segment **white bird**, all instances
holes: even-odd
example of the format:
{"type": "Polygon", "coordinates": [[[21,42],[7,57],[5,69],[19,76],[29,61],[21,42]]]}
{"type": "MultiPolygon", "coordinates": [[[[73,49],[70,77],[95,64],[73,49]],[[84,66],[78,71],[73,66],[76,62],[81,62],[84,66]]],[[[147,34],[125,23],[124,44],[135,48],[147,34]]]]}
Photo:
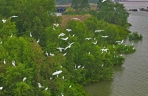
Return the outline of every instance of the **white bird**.
{"type": "Polygon", "coordinates": [[[27,78],[25,76],[23,79],[23,82],[26,81],[27,78]]]}
{"type": "Polygon", "coordinates": [[[56,24],[52,24],[57,27],[60,25],[58,24],[54,23],[56,24]]]}
{"type": "Polygon", "coordinates": [[[2,88],[4,87],[0,87],[0,90],[4,89],[2,88]]]}
{"type": "Polygon", "coordinates": [[[101,1],[103,2],[107,1],[105,0],[101,1]]]}
{"type": "Polygon", "coordinates": [[[68,50],[66,49],[71,48],[71,46],[75,43],[73,42],[69,44],[64,50],[68,50]]]}
{"type": "Polygon", "coordinates": [[[13,34],[11,34],[10,38],[12,38],[13,34]]]}
{"type": "Polygon", "coordinates": [[[72,18],[72,20],[81,20],[78,18],[72,18]]]}
{"type": "Polygon", "coordinates": [[[102,38],[107,38],[109,36],[102,36],[102,38]]]}
{"type": "Polygon", "coordinates": [[[105,31],[103,30],[95,30],[95,34],[97,32],[105,31]]]}
{"type": "Polygon", "coordinates": [[[54,56],[55,55],[50,52],[50,56],[54,56]]]}
{"type": "Polygon", "coordinates": [[[81,68],[84,69],[84,66],[81,68]]]}
{"type": "Polygon", "coordinates": [[[64,76],[61,77],[64,79],[64,76]]]}
{"type": "Polygon", "coordinates": [[[11,18],[15,18],[19,16],[14,16],[16,15],[12,16],[11,17],[11,18]]]}
{"type": "Polygon", "coordinates": [[[85,38],[85,40],[89,40],[93,38],[85,38]]]}
{"type": "Polygon", "coordinates": [[[50,77],[50,80],[52,80],[52,77],[50,77]]]}
{"type": "Polygon", "coordinates": [[[66,41],[67,39],[68,41],[68,37],[64,38],[61,38],[61,39],[66,41]]]}
{"type": "Polygon", "coordinates": [[[6,63],[5,58],[3,62],[5,65],[6,63]]]}
{"type": "Polygon", "coordinates": [[[55,72],[51,75],[59,75],[61,72],[62,74],[62,70],[60,70],[55,72]]]}
{"type": "Polygon", "coordinates": [[[54,26],[53,25],[53,30],[55,30],[54,26]]]}
{"type": "Polygon", "coordinates": [[[71,86],[70,84],[69,88],[73,87],[71,86]]]}
{"type": "Polygon", "coordinates": [[[62,94],[61,92],[61,96],[64,96],[63,92],[62,94]]]}
{"type": "Polygon", "coordinates": [[[96,45],[97,43],[97,41],[93,42],[92,43],[96,45]]]}
{"type": "Polygon", "coordinates": [[[66,36],[64,35],[66,34],[62,33],[60,34],[59,34],[58,38],[62,36],[66,36]]]}
{"type": "Polygon", "coordinates": [[[48,90],[48,87],[46,87],[45,90],[48,90]]]}
{"type": "Polygon", "coordinates": [[[6,20],[4,19],[1,20],[3,21],[1,22],[6,23],[6,20]]]}
{"type": "Polygon", "coordinates": [[[37,42],[38,44],[40,41],[40,39],[38,39],[37,42]]]}
{"type": "Polygon", "coordinates": [[[13,59],[12,64],[14,67],[15,65],[15,61],[13,59]]]}
{"type": "Polygon", "coordinates": [[[61,68],[63,67],[61,66],[60,66],[61,68]]]}
{"type": "Polygon", "coordinates": [[[90,54],[90,52],[87,53],[90,54]]]}
{"type": "Polygon", "coordinates": [[[2,40],[0,43],[1,44],[2,44],[2,40]]]}
{"type": "Polygon", "coordinates": [[[30,37],[32,37],[31,31],[30,33],[30,37]]]}
{"type": "Polygon", "coordinates": [[[60,47],[57,48],[61,53],[64,48],[60,47]]]}
{"type": "Polygon", "coordinates": [[[73,30],[71,29],[66,29],[66,31],[70,32],[71,31],[73,30]]]}
{"type": "Polygon", "coordinates": [[[80,65],[76,68],[80,68],[82,66],[80,65]]]}
{"type": "Polygon", "coordinates": [[[46,56],[48,56],[48,52],[46,51],[45,55],[46,53],[46,56]]]}
{"type": "Polygon", "coordinates": [[[64,53],[63,56],[64,56],[68,53],[64,53]]]}
{"type": "Polygon", "coordinates": [[[44,87],[39,83],[38,82],[38,87],[40,88],[44,87]]]}

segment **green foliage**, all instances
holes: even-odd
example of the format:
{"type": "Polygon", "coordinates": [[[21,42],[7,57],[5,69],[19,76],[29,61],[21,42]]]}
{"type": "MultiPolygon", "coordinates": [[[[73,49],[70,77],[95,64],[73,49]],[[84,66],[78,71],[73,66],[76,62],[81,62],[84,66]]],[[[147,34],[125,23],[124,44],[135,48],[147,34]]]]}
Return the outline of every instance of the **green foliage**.
{"type": "Polygon", "coordinates": [[[100,5],[98,5],[100,8],[100,10],[97,17],[98,17],[99,20],[103,20],[110,23],[114,24],[119,25],[126,28],[128,27],[127,24],[128,26],[127,21],[127,19],[129,15],[129,14],[125,9],[125,7],[121,4],[120,4],[117,2],[114,3],[108,0],[104,2],[99,1],[101,2],[97,3],[100,5]]]}
{"type": "Polygon", "coordinates": [[[71,7],[75,9],[77,12],[88,11],[90,8],[88,1],[89,0],[72,0],[71,7]]]}
{"type": "Polygon", "coordinates": [[[138,32],[131,32],[133,33],[129,34],[128,38],[129,36],[129,40],[142,40],[143,36],[142,35],[137,33],[138,32]]]}

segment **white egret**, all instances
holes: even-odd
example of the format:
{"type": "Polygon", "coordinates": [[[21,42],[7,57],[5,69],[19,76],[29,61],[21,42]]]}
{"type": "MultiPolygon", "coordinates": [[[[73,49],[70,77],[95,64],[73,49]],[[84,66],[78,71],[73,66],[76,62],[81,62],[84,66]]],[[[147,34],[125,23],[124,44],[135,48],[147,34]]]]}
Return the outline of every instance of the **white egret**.
{"type": "Polygon", "coordinates": [[[10,38],[14,37],[13,36],[13,34],[11,34],[10,38]]]}
{"type": "Polygon", "coordinates": [[[66,31],[70,32],[71,31],[73,30],[71,29],[66,29],[66,31]]]}
{"type": "Polygon", "coordinates": [[[30,33],[30,37],[32,37],[31,31],[30,33]]]}
{"type": "Polygon", "coordinates": [[[50,80],[52,80],[52,77],[50,77],[50,80]]]}
{"type": "Polygon", "coordinates": [[[102,2],[105,2],[107,0],[102,0],[102,2]]]}
{"type": "Polygon", "coordinates": [[[90,52],[87,53],[90,54],[90,52]]]}
{"type": "Polygon", "coordinates": [[[72,18],[72,20],[81,20],[78,18],[72,18]]]}
{"type": "Polygon", "coordinates": [[[64,38],[61,38],[61,39],[66,41],[67,39],[68,41],[68,37],[64,38]]]}
{"type": "Polygon", "coordinates": [[[97,43],[97,41],[93,42],[92,43],[96,45],[97,43]]]}
{"type": "Polygon", "coordinates": [[[69,88],[73,87],[71,86],[70,84],[69,88]]]}
{"type": "Polygon", "coordinates": [[[75,43],[73,42],[69,44],[64,50],[68,50],[66,49],[71,48],[71,46],[75,43]]]}
{"type": "Polygon", "coordinates": [[[53,30],[55,30],[54,26],[53,25],[53,30]]]}
{"type": "Polygon", "coordinates": [[[15,18],[19,16],[14,16],[16,15],[12,16],[11,17],[11,18],[15,18]]]}
{"type": "Polygon", "coordinates": [[[84,69],[84,66],[81,68],[84,69]]]}
{"type": "Polygon", "coordinates": [[[40,39],[38,39],[37,42],[38,44],[40,41],[40,39]]]}
{"type": "Polygon", "coordinates": [[[48,90],[48,87],[46,87],[45,90],[48,90]]]}
{"type": "Polygon", "coordinates": [[[46,56],[48,56],[48,52],[46,51],[45,55],[46,53],[46,56]]]}
{"type": "Polygon", "coordinates": [[[64,76],[61,77],[64,79],[64,76]]]}
{"type": "Polygon", "coordinates": [[[27,78],[25,76],[23,79],[23,82],[25,82],[27,78]]]}
{"type": "Polygon", "coordinates": [[[58,24],[54,23],[56,24],[52,24],[57,27],[60,25],[58,24]]]}
{"type": "Polygon", "coordinates": [[[85,40],[89,40],[93,38],[85,38],[85,40]]]}
{"type": "Polygon", "coordinates": [[[97,32],[101,32],[105,30],[95,30],[95,34],[97,32]]]}
{"type": "Polygon", "coordinates": [[[14,67],[15,65],[15,61],[13,59],[12,64],[14,67]]]}
{"type": "Polygon", "coordinates": [[[102,36],[102,38],[107,38],[109,36],[102,36]]]}
{"type": "Polygon", "coordinates": [[[6,63],[5,58],[3,62],[5,65],[6,63]]]}
{"type": "Polygon", "coordinates": [[[82,66],[80,65],[76,68],[80,68],[82,66]]]}
{"type": "Polygon", "coordinates": [[[0,43],[1,44],[2,44],[2,40],[0,43]]]}
{"type": "Polygon", "coordinates": [[[4,87],[0,87],[0,90],[4,89],[2,88],[4,87]]]}
{"type": "Polygon", "coordinates": [[[57,48],[61,53],[64,48],[60,47],[57,48]]]}
{"type": "Polygon", "coordinates": [[[67,53],[64,53],[63,56],[66,56],[67,53]]]}
{"type": "Polygon", "coordinates": [[[41,88],[43,88],[43,86],[39,83],[38,82],[38,87],[41,88]]]}
{"type": "Polygon", "coordinates": [[[54,56],[55,55],[50,52],[50,56],[54,56]]]}
{"type": "Polygon", "coordinates": [[[61,72],[62,74],[62,70],[60,70],[55,72],[51,75],[59,75],[61,72]]]}
{"type": "Polygon", "coordinates": [[[60,34],[59,34],[58,38],[62,36],[66,36],[64,35],[66,34],[62,33],[60,34]]]}
{"type": "Polygon", "coordinates": [[[3,21],[1,22],[6,23],[6,20],[4,19],[1,20],[3,21]]]}

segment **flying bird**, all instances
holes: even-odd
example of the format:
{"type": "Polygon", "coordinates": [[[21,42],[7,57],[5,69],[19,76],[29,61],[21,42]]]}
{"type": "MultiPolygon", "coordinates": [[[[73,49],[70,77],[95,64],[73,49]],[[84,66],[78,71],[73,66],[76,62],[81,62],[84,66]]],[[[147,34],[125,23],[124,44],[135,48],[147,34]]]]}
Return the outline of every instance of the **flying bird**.
{"type": "Polygon", "coordinates": [[[64,48],[60,47],[57,48],[61,53],[64,48]]]}
{"type": "Polygon", "coordinates": [[[85,40],[89,40],[93,38],[85,38],[85,40]]]}
{"type": "Polygon", "coordinates": [[[11,18],[15,18],[19,16],[14,16],[16,15],[12,16],[11,17],[11,18]]]}
{"type": "Polygon", "coordinates": [[[105,30],[95,30],[95,33],[100,32],[105,30]]]}
{"type": "Polygon", "coordinates": [[[62,32],[61,35],[60,33],[58,37],[65,36],[64,32],[63,34],[62,32]]]}

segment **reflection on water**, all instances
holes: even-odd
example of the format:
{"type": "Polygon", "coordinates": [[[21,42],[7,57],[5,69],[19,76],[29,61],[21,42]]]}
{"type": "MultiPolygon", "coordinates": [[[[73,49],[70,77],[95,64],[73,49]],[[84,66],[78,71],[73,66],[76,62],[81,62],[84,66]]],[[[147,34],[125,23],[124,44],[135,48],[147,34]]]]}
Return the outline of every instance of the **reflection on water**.
{"type": "MultiPolygon", "coordinates": [[[[133,32],[135,31],[143,35],[143,40],[141,41],[129,42],[131,41],[124,42],[127,44],[134,44],[135,48],[137,51],[134,53],[128,55],[124,55],[126,59],[125,58],[125,63],[121,66],[115,68],[115,71],[114,76],[112,81],[104,81],[86,86],[85,88],[87,92],[88,92],[93,96],[148,96],[148,56],[148,12],[131,12],[128,20],[133,26],[129,29],[133,32]]],[[[127,8],[131,6],[130,5],[129,3],[128,6],[125,5],[127,8]]],[[[140,6],[142,6],[141,4],[140,6]]],[[[148,5],[148,2],[147,3],[148,5]]]]}

